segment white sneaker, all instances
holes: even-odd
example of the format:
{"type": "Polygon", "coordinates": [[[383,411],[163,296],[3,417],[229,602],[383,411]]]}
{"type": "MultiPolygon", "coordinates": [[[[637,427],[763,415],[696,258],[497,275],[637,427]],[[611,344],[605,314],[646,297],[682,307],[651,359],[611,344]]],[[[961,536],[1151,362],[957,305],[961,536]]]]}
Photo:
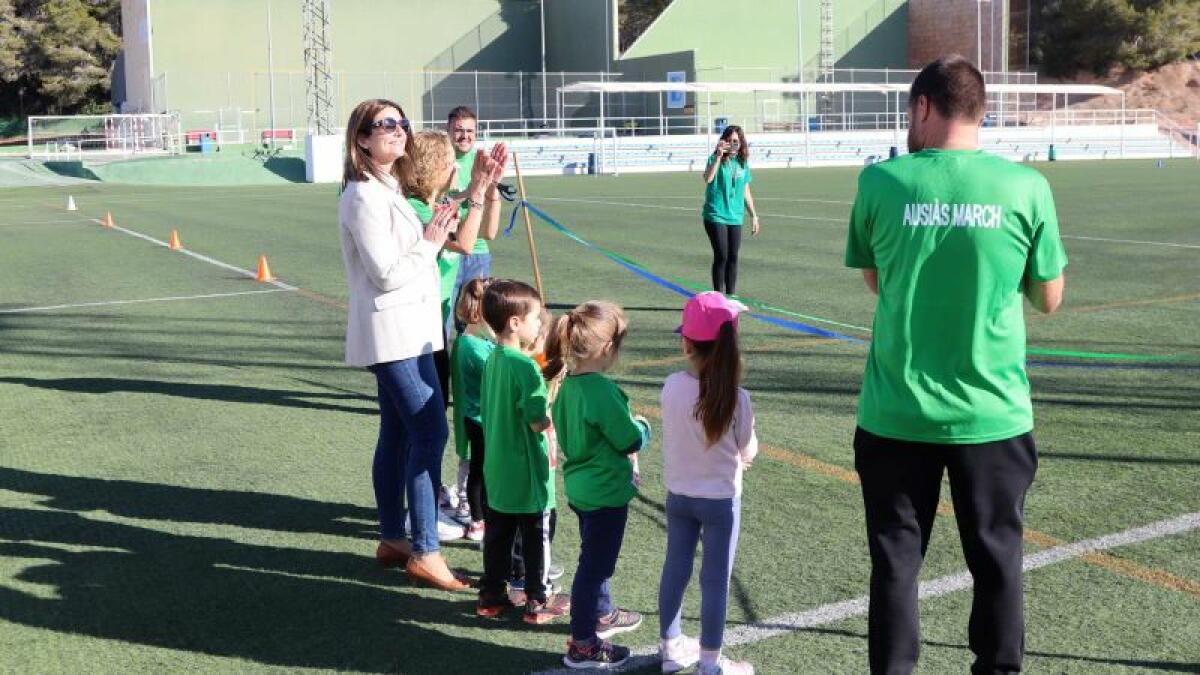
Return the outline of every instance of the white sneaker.
{"type": "Polygon", "coordinates": [[[698,667],[696,672],[705,675],[754,675],[755,669],[750,663],[746,662],[733,661],[722,655],[716,666],[705,666],[702,664],[698,667]]]}
{"type": "Polygon", "coordinates": [[[438,537],[440,542],[452,541],[461,539],[465,536],[466,528],[460,523],[442,513],[439,512],[438,521],[438,537]]]}
{"type": "Polygon", "coordinates": [[[688,637],[684,635],[680,635],[673,639],[660,641],[659,650],[659,655],[662,661],[661,669],[663,673],[676,673],[686,669],[697,663],[699,659],[700,646],[698,639],[688,637]]]}

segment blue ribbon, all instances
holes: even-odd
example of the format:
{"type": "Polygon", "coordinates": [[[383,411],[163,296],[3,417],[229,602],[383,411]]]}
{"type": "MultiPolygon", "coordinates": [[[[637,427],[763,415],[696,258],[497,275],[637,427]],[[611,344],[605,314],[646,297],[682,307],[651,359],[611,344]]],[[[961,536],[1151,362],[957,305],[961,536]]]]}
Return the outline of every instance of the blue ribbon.
{"type": "MultiPolygon", "coordinates": [[[[515,225],[518,212],[521,208],[526,208],[556,230],[581,245],[595,251],[640,277],[686,298],[692,297],[696,293],[681,285],[654,273],[640,264],[598,246],[583,238],[565,226],[541,209],[525,200],[514,203],[509,223],[503,235],[510,238],[515,225]]],[[[864,344],[864,340],[794,321],[765,315],[747,312],[749,316],[764,322],[789,330],[806,334],[864,344]]]]}
{"type": "MultiPolygon", "coordinates": [[[[638,263],[590,242],[563,225],[544,211],[525,200],[514,202],[514,208],[510,216],[510,221],[504,232],[505,237],[511,237],[519,210],[524,207],[565,236],[585,247],[595,251],[640,277],[663,288],[690,299],[696,292],[654,273],[638,263]]],[[[1102,364],[1036,360],[1026,360],[1029,367],[1081,368],[1101,370],[1132,369],[1197,370],[1200,366],[1172,364],[1102,364]]],[[[756,313],[746,312],[751,317],[787,330],[860,344],[866,344],[867,340],[842,334],[788,319],[756,313]]]]}

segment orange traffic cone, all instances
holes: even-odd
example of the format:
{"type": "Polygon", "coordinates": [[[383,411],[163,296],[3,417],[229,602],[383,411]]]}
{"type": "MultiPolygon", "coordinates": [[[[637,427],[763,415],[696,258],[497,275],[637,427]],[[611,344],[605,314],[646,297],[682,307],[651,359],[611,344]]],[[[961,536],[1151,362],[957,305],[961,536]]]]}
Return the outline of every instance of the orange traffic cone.
{"type": "Polygon", "coordinates": [[[271,271],[265,255],[259,255],[256,277],[256,281],[261,282],[270,282],[276,280],[271,271]]]}
{"type": "Polygon", "coordinates": [[[169,249],[174,251],[178,251],[183,249],[177,230],[172,230],[169,241],[168,245],[169,249]]]}
{"type": "Polygon", "coordinates": [[[110,228],[114,227],[114,222],[110,212],[106,212],[106,213],[102,221],[102,226],[106,228],[110,228]]]}

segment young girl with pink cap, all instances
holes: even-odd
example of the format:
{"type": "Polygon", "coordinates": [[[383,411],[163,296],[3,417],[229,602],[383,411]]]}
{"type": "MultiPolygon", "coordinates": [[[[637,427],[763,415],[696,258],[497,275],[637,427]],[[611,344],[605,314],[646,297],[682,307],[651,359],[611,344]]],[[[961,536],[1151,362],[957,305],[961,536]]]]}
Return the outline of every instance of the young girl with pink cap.
{"type": "Polygon", "coordinates": [[[689,362],[688,369],[668,376],[661,394],[663,433],[664,480],[668,491],[666,505],[668,540],[659,593],[661,671],[668,673],[683,670],[699,661],[698,674],[753,674],[753,666],[721,656],[729,583],[739,534],[742,475],[759,451],[749,395],[739,386],[742,368],[737,339],[738,314],[742,308],[718,292],[705,292],[692,297],[685,306],[681,328],[683,351],[689,362]],[[683,635],[681,628],[681,606],[690,579],[697,543],[703,541],[701,573],[701,633],[699,641],[683,635]]]}

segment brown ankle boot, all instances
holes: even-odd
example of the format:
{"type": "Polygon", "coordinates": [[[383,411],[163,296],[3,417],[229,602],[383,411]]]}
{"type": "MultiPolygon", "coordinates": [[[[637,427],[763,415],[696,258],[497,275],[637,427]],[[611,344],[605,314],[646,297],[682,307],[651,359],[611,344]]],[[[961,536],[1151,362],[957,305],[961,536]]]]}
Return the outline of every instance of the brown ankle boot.
{"type": "Polygon", "coordinates": [[[442,590],[451,591],[465,591],[471,588],[469,582],[456,576],[448,567],[444,559],[440,553],[436,552],[419,556],[415,555],[407,562],[406,571],[410,580],[442,590]]]}
{"type": "Polygon", "coordinates": [[[382,541],[378,545],[375,555],[377,562],[384,567],[405,567],[412,556],[411,544],[404,546],[393,545],[382,541]]]}

